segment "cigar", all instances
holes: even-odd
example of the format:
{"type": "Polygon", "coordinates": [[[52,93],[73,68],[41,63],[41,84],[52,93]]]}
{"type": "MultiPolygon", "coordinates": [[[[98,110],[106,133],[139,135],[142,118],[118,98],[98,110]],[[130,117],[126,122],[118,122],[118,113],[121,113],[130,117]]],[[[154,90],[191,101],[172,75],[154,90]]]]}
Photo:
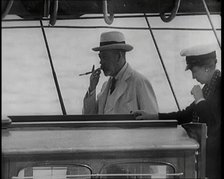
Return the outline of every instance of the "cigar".
{"type": "Polygon", "coordinates": [[[87,75],[93,73],[92,70],[91,72],[88,72],[84,73],[78,75],[80,76],[87,75]]]}
{"type": "Polygon", "coordinates": [[[89,72],[83,73],[78,75],[80,76],[87,75],[93,73],[95,69],[95,65],[93,65],[92,70],[89,72]]]}

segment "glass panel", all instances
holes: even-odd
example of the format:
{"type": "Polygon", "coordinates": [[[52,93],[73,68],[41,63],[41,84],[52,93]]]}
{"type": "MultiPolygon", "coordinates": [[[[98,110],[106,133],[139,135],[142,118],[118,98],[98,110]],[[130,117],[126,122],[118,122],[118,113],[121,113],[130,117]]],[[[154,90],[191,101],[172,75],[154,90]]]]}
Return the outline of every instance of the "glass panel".
{"type": "Polygon", "coordinates": [[[61,114],[61,111],[54,83],[46,50],[43,39],[41,29],[10,29],[4,30],[3,28],[2,33],[2,101],[2,112],[3,118],[7,115],[15,115],[38,114],[61,114]]]}
{"type": "Polygon", "coordinates": [[[128,162],[126,163],[120,163],[112,164],[105,166],[102,168],[100,173],[103,174],[121,174],[121,176],[104,176],[100,178],[103,179],[115,178],[124,179],[130,179],[134,178],[143,179],[151,179],[158,178],[162,179],[167,178],[172,178],[174,177],[170,177],[166,174],[174,174],[175,172],[175,168],[171,165],[167,163],[155,162],[128,162]],[[127,176],[124,175],[126,174],[127,176]]]}
{"type": "MultiPolygon", "coordinates": [[[[2,42],[2,80],[3,88],[2,92],[3,96],[3,116],[9,115],[40,114],[61,114],[61,109],[56,90],[42,33],[40,29],[3,29],[2,42]]],[[[82,110],[82,101],[89,84],[89,76],[77,76],[81,73],[86,72],[91,70],[93,64],[99,68],[99,61],[97,53],[90,49],[99,45],[100,34],[105,31],[116,30],[116,29],[100,28],[72,29],[74,28],[45,28],[46,33],[53,62],[59,83],[67,114],[80,114],[82,110]]],[[[181,58],[179,54],[182,49],[186,47],[198,44],[211,42],[217,43],[214,35],[212,31],[184,31],[154,30],[155,37],[168,72],[178,100],[182,109],[192,101],[190,93],[193,82],[189,71],[185,72],[185,61],[181,58]]],[[[127,60],[132,67],[147,77],[151,82],[157,97],[160,112],[167,112],[177,110],[177,108],[169,86],[157,52],[151,36],[149,30],[135,30],[117,29],[118,30],[124,33],[128,44],[134,45],[134,50],[127,53],[127,60]]],[[[120,26],[125,27],[146,27],[146,22],[144,18],[116,18],[111,26],[105,24],[103,19],[62,20],[57,20],[56,26],[64,25],[73,26],[99,26],[116,27],[120,26]]],[[[150,17],[148,18],[152,27],[174,27],[211,28],[206,16],[177,16],[174,20],[168,23],[163,23],[159,17],[150,17]]],[[[38,21],[33,22],[28,21],[24,22],[10,22],[12,25],[39,25],[38,21]]],[[[216,27],[220,27],[220,15],[212,15],[216,27]]],[[[107,78],[102,75],[97,90],[98,93],[101,88],[102,84],[107,78]]],[[[219,48],[218,55],[218,68],[221,68],[221,53],[219,48]]],[[[221,39],[221,32],[217,31],[219,39],[221,39]]],[[[44,25],[48,25],[49,21],[44,21],[44,25]]],[[[3,26],[9,23],[9,22],[3,22],[3,26]]]]}
{"type": "Polygon", "coordinates": [[[24,178],[32,177],[35,179],[64,179],[68,178],[83,179],[89,179],[92,177],[87,175],[91,175],[92,172],[91,171],[88,167],[82,166],[74,166],[70,165],[72,166],[47,166],[29,167],[25,168],[19,171],[18,176],[19,177],[26,177],[24,178]]]}
{"type": "MultiPolygon", "coordinates": [[[[99,67],[98,53],[91,50],[94,47],[99,46],[99,39],[102,32],[108,31],[114,29],[53,29],[45,28],[46,32],[55,66],[59,81],[62,91],[62,95],[65,102],[66,109],[68,114],[80,114],[82,111],[82,107],[83,99],[89,85],[89,75],[81,77],[77,75],[91,70],[93,63],[95,67],[99,67]]],[[[177,109],[170,90],[164,90],[169,88],[168,84],[157,53],[150,34],[148,30],[122,30],[118,29],[125,34],[126,39],[126,43],[133,45],[134,49],[133,51],[127,53],[127,62],[136,70],[146,76],[152,84],[158,100],[159,106],[161,110],[168,110],[177,109]],[[166,100],[169,105],[163,103],[164,99],[166,95],[166,100]]],[[[124,24],[130,26],[135,26],[137,23],[140,27],[147,25],[143,17],[143,21],[133,20],[125,21],[122,19],[116,19],[117,24],[124,24]]],[[[91,19],[91,22],[83,20],[81,25],[100,25],[105,24],[104,22],[98,23],[99,21],[91,19]]],[[[107,78],[102,74],[97,90],[99,92],[103,83],[107,78]]],[[[79,21],[70,21],[69,25],[79,21]]],[[[66,24],[65,21],[61,22],[66,24]]]]}

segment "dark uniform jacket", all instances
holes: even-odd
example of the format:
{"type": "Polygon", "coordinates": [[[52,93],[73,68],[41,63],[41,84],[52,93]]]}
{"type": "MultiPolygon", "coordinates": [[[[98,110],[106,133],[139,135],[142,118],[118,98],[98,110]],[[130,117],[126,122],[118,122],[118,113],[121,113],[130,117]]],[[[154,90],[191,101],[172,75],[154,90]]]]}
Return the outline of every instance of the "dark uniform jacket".
{"type": "Polygon", "coordinates": [[[192,116],[194,112],[196,112],[199,118],[199,122],[202,123],[206,123],[208,128],[208,138],[206,144],[206,176],[210,179],[217,179],[221,178],[221,122],[221,77],[222,76],[218,77],[214,86],[214,88],[213,92],[209,95],[207,99],[196,104],[194,102],[191,104],[185,109],[181,111],[168,113],[159,113],[159,119],[176,119],[178,122],[180,124],[192,122],[192,116]]]}

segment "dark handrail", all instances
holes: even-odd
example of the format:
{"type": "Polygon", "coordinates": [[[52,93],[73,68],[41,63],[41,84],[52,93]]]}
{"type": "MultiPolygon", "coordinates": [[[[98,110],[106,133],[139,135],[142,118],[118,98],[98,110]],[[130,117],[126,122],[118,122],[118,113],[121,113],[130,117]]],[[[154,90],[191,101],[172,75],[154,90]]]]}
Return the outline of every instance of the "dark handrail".
{"type": "Polygon", "coordinates": [[[3,11],[2,14],[2,19],[5,18],[5,17],[9,12],[12,6],[14,1],[12,0],[8,0],[6,7],[3,11]]]}
{"type": "Polygon", "coordinates": [[[109,25],[112,24],[112,23],[114,19],[114,16],[111,12],[109,17],[108,15],[107,4],[107,0],[103,0],[103,13],[105,22],[109,25]]]}
{"type": "Polygon", "coordinates": [[[171,22],[169,21],[173,20],[177,13],[180,5],[180,1],[182,0],[175,0],[174,8],[172,9],[171,14],[167,17],[165,16],[165,12],[160,13],[160,16],[164,23],[165,22],[171,22]]]}
{"type": "Polygon", "coordinates": [[[51,26],[55,25],[57,17],[58,7],[58,0],[53,0],[53,7],[50,12],[50,20],[49,25],[53,25],[51,26]]]}
{"type": "MultiPolygon", "coordinates": [[[[42,16],[47,17],[48,17],[50,12],[50,0],[44,0],[44,15],[42,16]]],[[[39,19],[38,18],[38,20],[39,20],[39,19]]]]}

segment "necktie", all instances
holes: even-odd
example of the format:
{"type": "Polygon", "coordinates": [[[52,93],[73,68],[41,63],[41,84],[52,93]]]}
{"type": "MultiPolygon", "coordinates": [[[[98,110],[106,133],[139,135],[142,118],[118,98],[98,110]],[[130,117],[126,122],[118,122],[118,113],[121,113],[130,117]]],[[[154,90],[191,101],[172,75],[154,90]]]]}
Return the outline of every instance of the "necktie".
{"type": "Polygon", "coordinates": [[[116,80],[115,78],[112,78],[111,82],[110,93],[111,95],[112,93],[113,92],[115,88],[116,80]]]}

